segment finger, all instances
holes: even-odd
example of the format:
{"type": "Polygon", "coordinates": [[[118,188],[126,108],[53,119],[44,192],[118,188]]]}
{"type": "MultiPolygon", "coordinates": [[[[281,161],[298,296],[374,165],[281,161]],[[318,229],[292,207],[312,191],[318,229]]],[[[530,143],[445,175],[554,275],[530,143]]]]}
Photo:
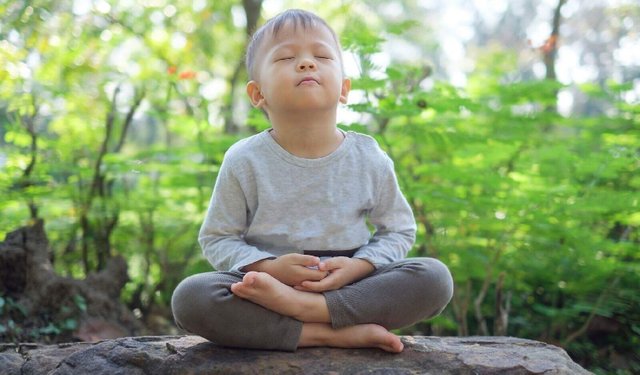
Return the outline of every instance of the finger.
{"type": "Polygon", "coordinates": [[[301,286],[309,290],[309,291],[318,292],[326,291],[336,289],[336,285],[338,284],[338,278],[334,274],[330,274],[330,275],[319,281],[305,281],[301,283],[301,286]]]}
{"type": "Polygon", "coordinates": [[[324,279],[328,274],[328,272],[320,270],[316,270],[305,268],[303,268],[299,274],[299,277],[304,280],[308,280],[317,281],[324,279]]]}
{"type": "Polygon", "coordinates": [[[303,284],[298,286],[294,287],[295,289],[307,292],[311,292],[318,293],[326,291],[328,289],[325,289],[319,281],[315,282],[308,281],[304,281],[303,284]]]}
{"type": "Polygon", "coordinates": [[[307,267],[316,266],[320,263],[320,259],[318,257],[309,255],[297,254],[290,254],[290,257],[293,262],[293,263],[307,267]]]}
{"type": "Polygon", "coordinates": [[[333,257],[319,263],[318,268],[323,271],[329,271],[344,267],[344,265],[345,257],[333,257]]]}

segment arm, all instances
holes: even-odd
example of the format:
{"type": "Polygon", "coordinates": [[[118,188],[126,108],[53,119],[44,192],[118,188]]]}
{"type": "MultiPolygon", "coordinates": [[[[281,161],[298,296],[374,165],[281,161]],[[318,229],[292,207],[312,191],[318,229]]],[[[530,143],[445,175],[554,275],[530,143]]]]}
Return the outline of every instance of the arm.
{"type": "Polygon", "coordinates": [[[354,257],[368,261],[376,267],[403,259],[407,254],[415,242],[417,228],[411,208],[399,187],[391,159],[385,156],[385,164],[377,191],[377,202],[369,214],[369,222],[374,226],[375,231],[369,242],[357,251],[354,257]]]}
{"type": "Polygon", "coordinates": [[[239,270],[248,265],[264,259],[275,258],[275,256],[246,243],[243,237],[248,225],[247,206],[245,194],[237,177],[234,173],[233,159],[226,156],[220,168],[207,212],[199,233],[198,239],[207,260],[218,270],[239,270]]]}
{"type": "Polygon", "coordinates": [[[242,170],[233,164],[233,158],[225,158],[218,175],[209,207],[199,235],[199,241],[208,260],[217,270],[255,271],[266,272],[287,285],[298,285],[305,280],[319,280],[325,277],[327,272],[306,268],[310,266],[318,266],[319,258],[298,254],[289,254],[276,258],[273,254],[261,250],[246,243],[244,236],[249,223],[247,200],[239,178],[235,175],[242,170]]]}

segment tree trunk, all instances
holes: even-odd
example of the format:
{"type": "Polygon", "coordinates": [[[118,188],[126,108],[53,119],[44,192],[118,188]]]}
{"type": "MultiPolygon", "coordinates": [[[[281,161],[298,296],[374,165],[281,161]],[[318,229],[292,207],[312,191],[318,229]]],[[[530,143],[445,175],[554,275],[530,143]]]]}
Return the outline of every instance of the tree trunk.
{"type": "Polygon", "coordinates": [[[246,17],[246,40],[242,55],[238,61],[229,80],[230,91],[221,110],[224,116],[224,125],[225,133],[230,134],[234,134],[238,132],[239,128],[234,119],[234,112],[237,86],[245,66],[245,62],[244,57],[247,45],[256,28],[258,20],[261,12],[262,0],[243,0],[243,6],[246,17]]]}
{"type": "MultiPolygon", "coordinates": [[[[551,81],[557,81],[555,65],[557,55],[559,35],[561,19],[561,10],[567,0],[559,0],[556,8],[554,12],[554,16],[552,22],[552,30],[550,36],[541,48],[544,63],[546,70],[545,79],[551,81]]],[[[554,104],[547,105],[544,112],[553,113],[557,112],[557,98],[558,90],[553,90],[554,104]]],[[[551,123],[542,130],[547,133],[551,128],[551,123]]]]}

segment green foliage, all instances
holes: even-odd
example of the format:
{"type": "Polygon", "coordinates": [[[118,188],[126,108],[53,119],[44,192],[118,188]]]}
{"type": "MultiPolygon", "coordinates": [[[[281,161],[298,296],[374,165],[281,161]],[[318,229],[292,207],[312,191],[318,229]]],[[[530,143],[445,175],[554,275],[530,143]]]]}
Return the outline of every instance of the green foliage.
{"type": "MultiPolygon", "coordinates": [[[[366,92],[367,101],[350,106],[352,110],[371,116],[372,122],[356,127],[375,136],[395,161],[398,176],[419,223],[419,239],[413,255],[438,257],[450,266],[456,283],[455,298],[442,317],[422,326],[440,334],[506,334],[549,341],[563,346],[586,365],[606,369],[611,355],[627,355],[629,368],[640,368],[637,328],[640,318],[640,299],[636,289],[640,282],[640,266],[638,214],[640,207],[638,151],[640,147],[638,105],[624,100],[624,93],[632,89],[632,85],[611,82],[603,89],[593,85],[582,86],[583,92],[606,101],[612,109],[606,116],[564,118],[555,112],[556,94],[563,86],[551,81],[509,82],[503,79],[511,60],[505,51],[485,57],[494,64],[483,65],[481,59],[466,88],[459,88],[437,81],[429,91],[414,87],[416,70],[403,66],[392,66],[374,80],[366,77],[355,81],[354,86],[366,92]],[[496,308],[510,305],[508,332],[499,332],[489,329],[496,321],[496,308]],[[499,274],[504,275],[504,284],[498,285],[499,274]]],[[[366,62],[375,48],[353,49],[366,62]]]]}
{"type": "MultiPolygon", "coordinates": [[[[597,372],[611,370],[610,359],[621,355],[628,358],[628,369],[639,371],[640,323],[640,252],[640,163],[640,104],[625,99],[632,88],[629,82],[591,83],[569,88],[552,81],[519,81],[511,79],[518,58],[507,51],[493,49],[479,56],[464,88],[431,78],[432,68],[426,64],[377,65],[373,56],[382,49],[382,42],[404,32],[417,32],[412,21],[374,26],[349,13],[349,1],[329,13],[345,25],[340,42],[357,58],[362,75],[353,79],[353,88],[363,99],[348,106],[362,118],[341,128],[371,133],[394,160],[399,180],[419,223],[418,243],[410,255],[438,257],[450,266],[456,283],[455,299],[439,318],[413,326],[411,334],[502,334],[539,339],[561,345],[583,364],[597,372]],[[557,91],[572,89],[609,108],[603,113],[562,117],[555,111],[557,91]],[[505,333],[493,328],[501,307],[510,320],[505,333]]],[[[0,237],[34,217],[44,217],[58,273],[80,278],[104,266],[104,257],[120,254],[128,259],[130,280],[121,297],[145,319],[159,309],[170,320],[169,303],[174,286],[187,275],[210,270],[195,241],[223,154],[241,135],[224,131],[224,103],[233,94],[228,84],[236,62],[241,59],[245,35],[231,17],[240,5],[232,1],[203,2],[199,5],[189,1],[134,3],[111,2],[107,13],[93,7],[85,16],[73,14],[70,2],[0,2],[0,138],[0,237]],[[25,64],[35,50],[40,63],[25,64]],[[16,30],[18,41],[8,43],[10,30],[16,30]]],[[[87,306],[81,295],[73,298],[72,304],[29,327],[21,326],[28,314],[22,304],[0,295],[0,337],[8,342],[29,334],[34,339],[55,337],[74,331],[87,306]]],[[[249,110],[244,131],[251,134],[270,126],[261,111],[249,110]]]]}
{"type": "Polygon", "coordinates": [[[27,316],[27,312],[23,306],[9,297],[0,296],[0,337],[7,338],[10,342],[17,336],[21,335],[23,329],[16,321],[20,322],[23,318],[27,316]]]}
{"type": "Polygon", "coordinates": [[[73,295],[73,301],[74,305],[70,306],[62,304],[58,310],[47,313],[43,316],[36,316],[29,314],[29,310],[19,301],[7,296],[0,295],[0,341],[5,342],[36,341],[56,341],[56,337],[63,337],[67,340],[71,338],[70,334],[78,328],[78,323],[82,314],[86,312],[86,301],[82,295],[73,295]]]}

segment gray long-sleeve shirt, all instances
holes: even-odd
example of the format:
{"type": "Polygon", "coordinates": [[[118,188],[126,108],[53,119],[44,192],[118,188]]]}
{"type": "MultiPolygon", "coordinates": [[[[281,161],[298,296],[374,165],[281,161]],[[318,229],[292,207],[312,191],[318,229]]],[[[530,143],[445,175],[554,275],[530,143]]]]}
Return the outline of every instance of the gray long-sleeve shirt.
{"type": "Polygon", "coordinates": [[[199,234],[199,242],[208,261],[218,270],[239,270],[252,263],[292,252],[301,253],[305,250],[343,250],[358,249],[354,257],[367,260],[377,267],[404,258],[415,241],[416,224],[411,209],[399,188],[391,160],[371,137],[353,132],[346,132],[344,141],[334,152],[322,158],[307,159],[294,156],[277,144],[267,130],[235,143],[226,153],[218,175],[208,210],[199,234]],[[374,229],[374,234],[369,230],[367,219],[374,229]]]}

